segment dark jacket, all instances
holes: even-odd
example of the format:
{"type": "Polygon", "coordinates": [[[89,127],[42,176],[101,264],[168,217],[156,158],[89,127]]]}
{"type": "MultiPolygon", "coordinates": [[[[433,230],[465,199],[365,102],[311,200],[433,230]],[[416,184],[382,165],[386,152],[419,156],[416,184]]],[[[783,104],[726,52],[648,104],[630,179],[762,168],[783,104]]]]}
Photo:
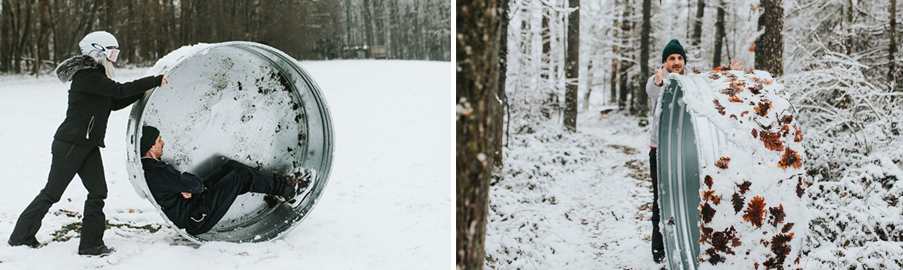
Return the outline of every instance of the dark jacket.
{"type": "Polygon", "coordinates": [[[141,158],[142,163],[148,188],[157,203],[173,224],[191,233],[198,231],[199,227],[205,224],[200,222],[204,219],[209,212],[200,195],[205,189],[202,180],[197,176],[190,173],[181,173],[172,166],[162,161],[151,158],[141,158]],[[190,199],[186,199],[181,195],[181,191],[194,194],[190,199]]]}
{"type": "Polygon", "coordinates": [[[162,76],[151,76],[126,83],[119,83],[106,77],[104,67],[88,55],[79,55],[68,59],[61,64],[56,71],[59,78],[62,82],[72,81],[69,93],[66,117],[54,136],[55,139],[71,143],[104,147],[104,139],[109,116],[111,111],[121,109],[142,98],[145,91],[160,85],[162,81],[162,76]]]}

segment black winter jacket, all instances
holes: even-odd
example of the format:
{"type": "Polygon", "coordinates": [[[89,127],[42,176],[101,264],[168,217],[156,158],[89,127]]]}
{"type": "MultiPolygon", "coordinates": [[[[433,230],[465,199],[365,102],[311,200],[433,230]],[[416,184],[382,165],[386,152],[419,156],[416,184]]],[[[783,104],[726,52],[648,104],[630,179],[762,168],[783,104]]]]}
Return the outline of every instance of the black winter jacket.
{"type": "Polygon", "coordinates": [[[109,116],[111,111],[122,109],[142,98],[145,91],[160,85],[162,81],[162,75],[147,77],[126,83],[119,83],[106,76],[104,67],[95,61],[92,57],[85,55],[79,55],[68,59],[61,64],[56,71],[59,78],[62,82],[72,81],[69,92],[67,113],[65,119],[58,129],[54,137],[58,140],[78,144],[105,147],[104,140],[109,116]]]}
{"type": "Polygon", "coordinates": [[[192,173],[181,173],[172,166],[162,161],[151,158],[141,158],[142,163],[148,188],[157,203],[173,224],[193,234],[201,230],[206,231],[210,228],[201,228],[206,223],[199,223],[209,212],[199,195],[206,190],[200,178],[192,173]],[[180,193],[185,192],[194,194],[190,199],[185,199],[180,193]]]}

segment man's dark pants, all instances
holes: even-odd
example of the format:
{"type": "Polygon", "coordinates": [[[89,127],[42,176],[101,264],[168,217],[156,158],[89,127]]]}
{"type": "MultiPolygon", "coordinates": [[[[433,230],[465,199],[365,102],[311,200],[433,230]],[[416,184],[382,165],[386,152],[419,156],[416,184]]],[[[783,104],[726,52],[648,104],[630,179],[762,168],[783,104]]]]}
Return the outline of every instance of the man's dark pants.
{"type": "Polygon", "coordinates": [[[207,176],[203,181],[208,190],[204,191],[199,197],[191,199],[200,199],[210,212],[209,216],[205,217],[199,226],[197,230],[187,231],[192,234],[197,234],[205,232],[212,228],[228,211],[237,196],[249,192],[270,194],[273,195],[281,195],[285,188],[285,183],[274,179],[273,175],[265,173],[236,161],[229,160],[216,171],[207,176]]]}
{"type": "Polygon", "coordinates": [[[652,239],[652,247],[653,257],[655,258],[657,252],[660,256],[664,257],[664,252],[663,237],[660,231],[659,225],[660,217],[658,192],[657,159],[656,148],[651,148],[649,156],[651,167],[650,175],[651,174],[653,190],[652,219],[653,228],[652,239]]]}
{"type": "Polygon", "coordinates": [[[83,223],[79,249],[91,248],[103,245],[103,236],[105,228],[105,216],[103,212],[104,200],[107,196],[107,187],[104,174],[103,164],[99,147],[75,144],[54,140],[51,147],[52,159],[51,168],[46,185],[21,214],[10,237],[9,242],[30,245],[34,244],[35,235],[42,225],[42,220],[52,205],[60,200],[63,193],[73,178],[75,174],[79,175],[88,193],[87,199],[85,203],[83,223]]]}

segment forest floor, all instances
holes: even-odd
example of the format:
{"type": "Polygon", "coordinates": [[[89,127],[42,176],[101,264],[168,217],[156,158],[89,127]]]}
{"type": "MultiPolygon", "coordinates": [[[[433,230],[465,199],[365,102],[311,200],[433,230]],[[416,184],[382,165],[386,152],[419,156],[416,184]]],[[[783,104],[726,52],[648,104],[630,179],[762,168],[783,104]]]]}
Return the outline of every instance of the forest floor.
{"type": "Polygon", "coordinates": [[[510,126],[510,137],[505,139],[503,177],[495,177],[491,183],[489,222],[486,235],[487,269],[660,269],[663,265],[653,263],[650,249],[652,188],[649,172],[649,127],[638,127],[639,118],[623,113],[612,113],[600,118],[598,107],[579,114],[577,133],[565,132],[562,124],[554,118],[533,128],[510,126]]]}

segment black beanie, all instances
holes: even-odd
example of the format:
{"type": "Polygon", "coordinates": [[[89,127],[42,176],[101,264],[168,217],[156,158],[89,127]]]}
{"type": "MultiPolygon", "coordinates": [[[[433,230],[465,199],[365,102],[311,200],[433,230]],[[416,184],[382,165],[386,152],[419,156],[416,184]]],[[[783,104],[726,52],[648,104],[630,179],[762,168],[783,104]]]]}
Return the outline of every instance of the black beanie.
{"type": "Polygon", "coordinates": [[[665,63],[668,56],[672,54],[679,54],[683,56],[684,60],[686,65],[687,59],[684,49],[677,39],[672,39],[665,47],[662,56],[662,63],[665,63]]]}
{"type": "Polygon", "coordinates": [[[140,140],[140,156],[146,154],[149,149],[155,144],[156,140],[160,133],[158,129],[152,126],[143,126],[142,131],[142,136],[140,140]]]}

